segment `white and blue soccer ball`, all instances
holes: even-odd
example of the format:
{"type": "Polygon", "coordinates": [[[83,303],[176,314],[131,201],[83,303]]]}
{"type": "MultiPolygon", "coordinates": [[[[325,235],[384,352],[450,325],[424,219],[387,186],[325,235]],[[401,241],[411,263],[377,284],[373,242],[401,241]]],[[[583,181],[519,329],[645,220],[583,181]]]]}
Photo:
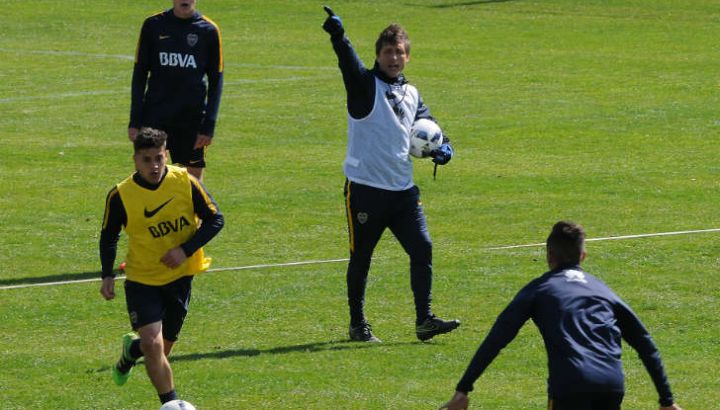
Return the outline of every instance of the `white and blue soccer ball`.
{"type": "Polygon", "coordinates": [[[410,134],[410,147],[409,152],[413,157],[422,158],[429,157],[431,152],[439,147],[443,142],[443,136],[442,131],[436,123],[428,119],[418,119],[412,126],[410,134]]]}
{"type": "Polygon", "coordinates": [[[167,402],[162,405],[159,410],[196,410],[196,408],[190,403],[186,401],[182,400],[173,400],[168,402],[167,402]]]}

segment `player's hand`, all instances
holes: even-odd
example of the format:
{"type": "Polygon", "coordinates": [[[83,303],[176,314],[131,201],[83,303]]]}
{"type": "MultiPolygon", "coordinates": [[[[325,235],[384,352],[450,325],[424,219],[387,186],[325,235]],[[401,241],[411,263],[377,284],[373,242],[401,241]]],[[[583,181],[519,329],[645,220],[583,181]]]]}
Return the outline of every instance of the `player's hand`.
{"type": "Polygon", "coordinates": [[[161,262],[169,268],[174,269],[180,266],[187,258],[186,254],[181,247],[175,247],[166,252],[166,254],[161,258],[161,262]]]}
{"type": "Polygon", "coordinates": [[[433,162],[439,165],[444,165],[448,163],[451,159],[454,153],[454,152],[450,144],[446,143],[442,143],[437,149],[432,151],[430,154],[433,158],[433,162]]]}
{"type": "Polygon", "coordinates": [[[128,129],[128,137],[131,142],[134,142],[137,137],[139,130],[138,128],[130,127],[128,129]]]}
{"type": "Polygon", "coordinates": [[[212,137],[208,135],[204,134],[198,134],[193,149],[198,149],[211,145],[212,141],[212,137]]]}
{"type": "Polygon", "coordinates": [[[339,16],[335,15],[331,8],[327,6],[323,6],[324,9],[328,15],[328,16],[323,25],[323,29],[333,37],[340,36],[344,35],[344,29],[342,21],[339,16]]]}
{"type": "Polygon", "coordinates": [[[469,402],[469,398],[464,392],[456,391],[453,397],[446,403],[440,406],[438,410],[444,409],[453,410],[464,410],[468,409],[469,402]]]}
{"type": "Polygon", "coordinates": [[[114,299],[115,295],[114,288],[114,282],[115,278],[110,276],[102,278],[102,284],[100,290],[101,295],[106,299],[104,300],[110,300],[114,299]]]}

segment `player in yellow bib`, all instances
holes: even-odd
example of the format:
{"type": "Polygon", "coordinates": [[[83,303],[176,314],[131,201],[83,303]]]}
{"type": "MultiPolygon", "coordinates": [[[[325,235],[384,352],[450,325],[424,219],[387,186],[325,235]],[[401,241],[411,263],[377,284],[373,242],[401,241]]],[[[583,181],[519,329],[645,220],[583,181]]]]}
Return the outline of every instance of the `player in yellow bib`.
{"type": "Polygon", "coordinates": [[[107,197],[100,242],[100,254],[102,266],[102,283],[100,292],[106,300],[115,298],[113,269],[120,232],[124,228],[128,238],[125,290],[128,313],[133,331],[123,336],[123,351],[120,359],[111,371],[117,385],[125,384],[137,359],[143,355],[146,369],[162,403],[177,399],[171,369],[167,357],[181,330],[189,305],[193,276],[208,269],[211,260],[205,257],[202,247],[223,228],[224,219],[214,200],[201,183],[184,169],[167,164],[166,135],[163,131],[147,128],[141,130],[134,142],[134,160],[137,171],[111,189],[107,197]]]}

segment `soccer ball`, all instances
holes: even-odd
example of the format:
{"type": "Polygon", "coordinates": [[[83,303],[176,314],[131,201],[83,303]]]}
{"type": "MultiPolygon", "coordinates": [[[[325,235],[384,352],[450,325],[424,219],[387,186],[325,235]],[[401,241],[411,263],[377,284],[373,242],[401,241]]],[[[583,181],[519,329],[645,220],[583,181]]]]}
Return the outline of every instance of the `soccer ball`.
{"type": "Polygon", "coordinates": [[[410,134],[410,147],[409,151],[412,156],[419,158],[424,158],[430,156],[430,152],[438,148],[443,142],[443,138],[442,131],[436,123],[428,119],[423,118],[416,121],[412,126],[410,134]]]}
{"type": "Polygon", "coordinates": [[[159,410],[196,410],[196,408],[190,403],[186,401],[182,400],[173,400],[163,404],[159,410]]]}

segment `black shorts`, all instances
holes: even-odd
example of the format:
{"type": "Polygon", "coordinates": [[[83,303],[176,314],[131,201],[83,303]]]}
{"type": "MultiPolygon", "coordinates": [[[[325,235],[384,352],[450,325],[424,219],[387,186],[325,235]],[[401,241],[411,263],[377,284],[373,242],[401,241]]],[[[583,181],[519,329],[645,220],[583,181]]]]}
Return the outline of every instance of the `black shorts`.
{"type": "Polygon", "coordinates": [[[146,325],[160,321],[162,322],[162,330],[164,339],[173,342],[177,340],[187,314],[191,295],[191,288],[193,276],[185,276],[171,283],[160,286],[152,286],[126,280],[124,285],[128,312],[132,328],[136,330],[146,325]]]}
{"type": "Polygon", "coordinates": [[[623,393],[615,392],[606,392],[604,393],[589,393],[575,394],[558,398],[549,398],[548,410],[620,410],[624,395],[623,393]]]}
{"type": "Polygon", "coordinates": [[[147,113],[145,115],[147,119],[143,124],[144,127],[149,127],[159,129],[164,131],[168,134],[167,148],[170,153],[170,158],[172,163],[182,165],[187,167],[206,168],[205,155],[206,147],[198,149],[194,149],[194,147],[200,127],[201,117],[193,114],[179,122],[171,122],[157,119],[153,121],[154,115],[147,113]]]}
{"type": "Polygon", "coordinates": [[[206,146],[199,149],[194,149],[198,131],[198,126],[167,125],[163,129],[168,135],[167,148],[170,153],[170,156],[173,163],[182,165],[187,167],[206,168],[205,156],[206,146]]]}

